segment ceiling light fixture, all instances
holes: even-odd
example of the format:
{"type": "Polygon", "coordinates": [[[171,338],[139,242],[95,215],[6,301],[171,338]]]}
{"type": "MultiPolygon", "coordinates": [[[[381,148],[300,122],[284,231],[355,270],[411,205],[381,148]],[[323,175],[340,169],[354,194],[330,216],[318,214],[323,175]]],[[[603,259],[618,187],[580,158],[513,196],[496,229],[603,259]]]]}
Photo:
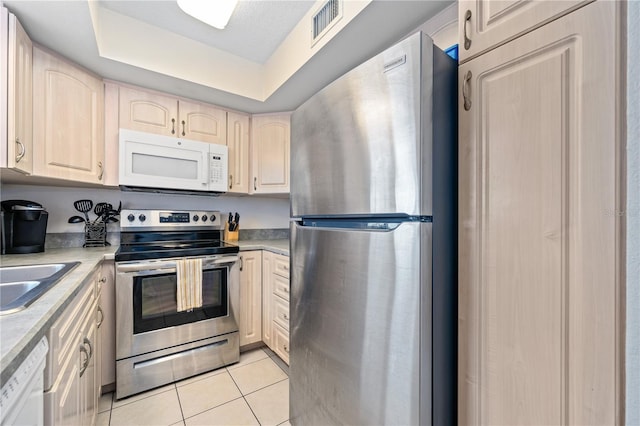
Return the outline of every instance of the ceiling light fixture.
{"type": "Polygon", "coordinates": [[[209,25],[219,29],[224,29],[228,22],[237,4],[237,0],[177,0],[177,4],[185,13],[209,25]]]}

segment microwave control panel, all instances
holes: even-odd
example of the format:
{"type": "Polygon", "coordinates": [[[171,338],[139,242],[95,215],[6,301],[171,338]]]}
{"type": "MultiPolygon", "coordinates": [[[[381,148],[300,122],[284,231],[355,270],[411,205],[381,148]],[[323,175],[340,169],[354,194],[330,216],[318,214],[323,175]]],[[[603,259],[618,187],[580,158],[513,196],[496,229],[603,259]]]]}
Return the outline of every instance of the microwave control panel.
{"type": "Polygon", "coordinates": [[[214,150],[214,145],[212,145],[209,155],[209,190],[212,191],[226,192],[227,188],[227,172],[228,168],[227,147],[225,146],[215,146],[215,153],[214,150]]]}

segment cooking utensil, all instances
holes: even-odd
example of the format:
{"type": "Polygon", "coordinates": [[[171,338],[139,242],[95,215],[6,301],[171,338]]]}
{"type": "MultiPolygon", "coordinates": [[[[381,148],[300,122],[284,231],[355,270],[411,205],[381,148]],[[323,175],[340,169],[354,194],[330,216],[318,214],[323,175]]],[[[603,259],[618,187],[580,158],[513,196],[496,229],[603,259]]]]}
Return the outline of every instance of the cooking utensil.
{"type": "Polygon", "coordinates": [[[232,212],[229,212],[228,221],[229,227],[229,231],[232,231],[233,216],[232,212]]]}
{"type": "Polygon", "coordinates": [[[68,219],[68,223],[79,223],[84,222],[86,223],[85,219],[79,216],[73,216],[68,219]]]}
{"type": "Polygon", "coordinates": [[[108,203],[104,202],[100,202],[102,203],[97,203],[94,208],[94,214],[97,216],[93,223],[97,223],[98,221],[99,220],[104,221],[104,217],[105,213],[111,210],[112,210],[112,205],[108,203]]]}
{"type": "Polygon", "coordinates": [[[235,214],[234,221],[234,231],[237,231],[239,224],[240,217],[239,213],[236,212],[235,214]]]}
{"type": "Polygon", "coordinates": [[[90,221],[87,212],[91,211],[93,207],[93,202],[90,200],[79,200],[74,202],[74,206],[76,210],[84,214],[87,223],[91,222],[90,221]]]}

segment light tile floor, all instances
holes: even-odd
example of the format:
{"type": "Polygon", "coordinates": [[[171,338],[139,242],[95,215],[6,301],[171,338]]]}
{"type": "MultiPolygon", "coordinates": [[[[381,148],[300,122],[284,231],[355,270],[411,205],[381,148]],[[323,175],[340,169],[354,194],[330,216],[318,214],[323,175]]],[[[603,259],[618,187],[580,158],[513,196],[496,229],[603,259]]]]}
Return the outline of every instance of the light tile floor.
{"type": "Polygon", "coordinates": [[[116,400],[113,393],[102,395],[99,404],[97,425],[228,425],[289,425],[289,390],[288,367],[271,351],[265,347],[242,353],[238,363],[120,400],[116,400]]]}

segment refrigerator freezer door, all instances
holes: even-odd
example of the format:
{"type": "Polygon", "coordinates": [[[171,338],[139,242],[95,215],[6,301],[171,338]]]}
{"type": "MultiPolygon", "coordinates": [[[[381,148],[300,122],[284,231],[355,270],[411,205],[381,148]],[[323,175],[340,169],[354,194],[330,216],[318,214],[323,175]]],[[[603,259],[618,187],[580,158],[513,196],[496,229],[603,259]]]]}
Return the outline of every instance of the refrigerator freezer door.
{"type": "Polygon", "coordinates": [[[293,113],[291,121],[291,216],[373,215],[402,213],[412,216],[431,216],[432,93],[434,48],[430,39],[422,33],[416,33],[346,74],[316,94],[293,113]]]}
{"type": "Polygon", "coordinates": [[[393,424],[412,425],[431,423],[431,249],[432,223],[405,222],[392,231],[369,231],[329,228],[303,227],[292,221],[291,230],[292,238],[290,388],[290,407],[291,423],[295,425],[368,424],[393,424]]]}

